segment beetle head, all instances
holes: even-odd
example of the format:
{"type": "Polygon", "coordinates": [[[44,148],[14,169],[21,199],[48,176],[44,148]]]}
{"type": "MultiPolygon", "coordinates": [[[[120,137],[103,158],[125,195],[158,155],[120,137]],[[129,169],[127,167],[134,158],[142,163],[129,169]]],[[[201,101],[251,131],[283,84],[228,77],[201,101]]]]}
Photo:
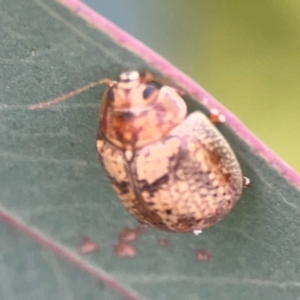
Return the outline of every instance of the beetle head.
{"type": "Polygon", "coordinates": [[[137,71],[130,71],[126,72],[122,72],[119,77],[119,82],[113,81],[111,82],[104,98],[104,101],[106,101],[108,106],[117,114],[118,113],[122,114],[130,111],[134,114],[138,114],[146,110],[150,109],[151,104],[155,101],[159,92],[159,88],[152,84],[145,82],[137,71]]]}
{"type": "Polygon", "coordinates": [[[122,72],[119,77],[119,81],[109,81],[108,88],[104,96],[100,112],[100,129],[106,137],[106,138],[119,147],[127,149],[138,148],[155,141],[166,135],[173,128],[183,121],[186,115],[187,111],[186,105],[184,101],[178,94],[177,90],[171,87],[164,85],[160,87],[152,83],[157,83],[152,77],[142,76],[136,71],[131,71],[127,72],[122,72]]]}

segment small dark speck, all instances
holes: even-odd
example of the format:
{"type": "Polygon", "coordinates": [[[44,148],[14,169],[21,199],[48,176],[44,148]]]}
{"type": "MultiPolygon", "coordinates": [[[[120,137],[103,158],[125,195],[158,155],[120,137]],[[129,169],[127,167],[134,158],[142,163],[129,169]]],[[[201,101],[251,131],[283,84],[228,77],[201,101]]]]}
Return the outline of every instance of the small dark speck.
{"type": "Polygon", "coordinates": [[[158,242],[160,246],[164,248],[168,246],[169,245],[169,241],[166,239],[159,239],[159,240],[158,242]]]}
{"type": "Polygon", "coordinates": [[[134,258],[136,255],[136,249],[132,246],[126,243],[119,243],[114,246],[114,252],[117,257],[124,258],[134,258]]]}
{"type": "Polygon", "coordinates": [[[208,262],[210,259],[210,255],[206,250],[200,249],[201,250],[197,250],[195,254],[196,254],[196,259],[199,261],[203,261],[208,262]]]}
{"type": "Polygon", "coordinates": [[[80,254],[88,254],[93,252],[99,249],[99,245],[94,241],[90,239],[87,237],[82,237],[82,238],[79,244],[77,249],[80,254]]]}
{"type": "Polygon", "coordinates": [[[119,233],[119,240],[122,242],[130,242],[136,240],[138,235],[137,232],[137,230],[126,227],[119,233]]]}
{"type": "Polygon", "coordinates": [[[74,148],[75,147],[75,143],[71,142],[71,147],[74,148]]]}
{"type": "Polygon", "coordinates": [[[166,211],[165,209],[166,214],[171,215],[172,214],[172,210],[171,209],[167,209],[166,211]]]}

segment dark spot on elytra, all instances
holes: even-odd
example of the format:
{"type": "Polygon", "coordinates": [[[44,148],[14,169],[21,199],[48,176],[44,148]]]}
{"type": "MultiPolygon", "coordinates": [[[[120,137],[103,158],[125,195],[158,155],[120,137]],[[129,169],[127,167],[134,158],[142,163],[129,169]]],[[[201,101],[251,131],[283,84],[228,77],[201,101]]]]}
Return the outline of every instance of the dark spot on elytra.
{"type": "Polygon", "coordinates": [[[215,165],[219,165],[221,158],[221,156],[213,152],[208,152],[208,157],[214,166],[215,165]]]}
{"type": "Polygon", "coordinates": [[[151,184],[149,184],[146,180],[140,181],[141,189],[142,193],[144,191],[147,191],[151,197],[153,197],[155,193],[159,190],[161,186],[169,181],[169,176],[170,175],[166,174],[165,175],[155,181],[151,184]]]}
{"type": "Polygon", "coordinates": [[[175,180],[184,180],[188,179],[192,177],[196,179],[198,170],[193,170],[192,166],[189,165],[190,159],[188,155],[188,152],[184,149],[180,149],[180,150],[177,154],[170,158],[170,171],[173,175],[175,180]],[[182,173],[182,177],[177,175],[177,171],[181,171],[179,172],[182,173]]]}
{"type": "Polygon", "coordinates": [[[196,218],[192,216],[186,216],[188,217],[182,216],[177,219],[177,221],[176,225],[180,225],[186,227],[191,227],[195,225],[196,224],[197,224],[196,218]]]}
{"type": "Polygon", "coordinates": [[[226,182],[228,182],[230,180],[231,176],[231,174],[229,173],[223,173],[223,177],[226,182]]]}
{"type": "Polygon", "coordinates": [[[112,185],[116,186],[120,193],[121,194],[125,194],[129,193],[129,184],[130,186],[129,182],[124,182],[126,181],[119,182],[115,180],[115,179],[110,176],[109,177],[110,180],[112,185]]]}
{"type": "MultiPolygon", "coordinates": [[[[202,182],[203,180],[201,176],[195,176],[194,179],[194,181],[198,183],[198,182],[202,182]]],[[[202,174],[200,171],[199,174],[202,174]]]]}
{"type": "Polygon", "coordinates": [[[205,224],[214,224],[218,221],[220,220],[223,215],[223,214],[216,213],[215,215],[211,217],[206,219],[205,222],[205,224]]]}

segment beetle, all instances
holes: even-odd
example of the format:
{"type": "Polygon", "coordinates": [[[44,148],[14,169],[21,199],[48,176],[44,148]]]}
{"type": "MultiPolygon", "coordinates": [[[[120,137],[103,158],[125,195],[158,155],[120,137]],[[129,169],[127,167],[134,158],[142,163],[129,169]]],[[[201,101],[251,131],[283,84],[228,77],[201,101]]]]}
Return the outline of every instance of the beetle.
{"type": "Polygon", "coordinates": [[[249,185],[249,181],[244,179],[240,166],[234,153],[226,139],[216,128],[213,123],[226,121],[223,116],[214,108],[208,118],[204,113],[197,111],[187,115],[187,106],[180,93],[177,89],[167,85],[158,86],[159,81],[148,73],[142,74],[136,71],[127,71],[120,74],[118,81],[106,79],[107,87],[102,100],[99,113],[99,126],[96,144],[98,160],[104,168],[114,190],[124,206],[138,221],[150,227],[173,232],[199,232],[203,229],[213,225],[222,219],[228,214],[239,199],[244,185],[249,185]]]}

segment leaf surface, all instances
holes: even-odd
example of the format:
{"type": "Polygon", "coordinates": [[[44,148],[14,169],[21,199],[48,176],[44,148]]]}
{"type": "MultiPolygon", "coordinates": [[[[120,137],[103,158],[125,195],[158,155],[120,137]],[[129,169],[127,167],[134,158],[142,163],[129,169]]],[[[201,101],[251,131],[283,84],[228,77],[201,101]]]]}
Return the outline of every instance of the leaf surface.
{"type": "Polygon", "coordinates": [[[298,233],[300,208],[299,177],[256,139],[236,118],[226,111],[205,91],[154,53],[75,0],[63,0],[59,3],[49,0],[14,1],[0,0],[2,9],[0,21],[2,46],[0,50],[1,60],[0,147],[1,257],[1,295],[6,299],[123,299],[252,299],[297,299],[300,291],[300,253],[298,233]],[[61,103],[42,110],[28,110],[29,105],[52,99],[105,77],[116,78],[122,70],[148,70],[165,75],[200,103],[189,101],[190,110],[201,109],[206,112],[213,107],[223,109],[229,124],[217,126],[230,142],[241,163],[244,174],[251,179],[254,187],[245,190],[239,203],[223,221],[196,237],[191,234],[175,234],[149,230],[140,235],[132,244],[138,253],[131,259],[117,258],[113,250],[118,241],[118,236],[123,227],[136,227],[136,222],[122,207],[95,158],[95,142],[99,101],[105,87],[99,86],[81,93],[61,103]],[[78,244],[85,235],[99,244],[99,250],[87,255],[78,254],[78,244]],[[195,252],[203,248],[211,257],[207,263],[195,260],[195,252]],[[159,247],[159,239],[168,239],[168,247],[159,247]]]}

